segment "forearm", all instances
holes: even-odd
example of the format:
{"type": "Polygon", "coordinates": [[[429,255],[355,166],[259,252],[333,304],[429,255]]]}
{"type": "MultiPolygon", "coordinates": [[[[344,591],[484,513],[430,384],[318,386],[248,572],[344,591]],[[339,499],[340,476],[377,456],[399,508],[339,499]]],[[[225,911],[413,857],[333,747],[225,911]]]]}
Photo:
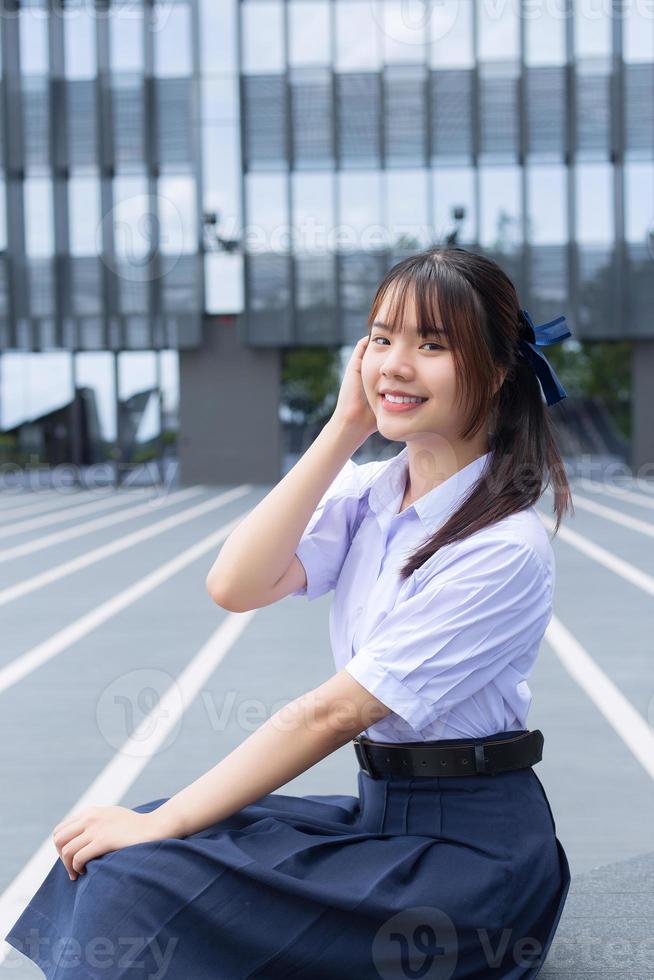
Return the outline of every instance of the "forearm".
{"type": "Polygon", "coordinates": [[[335,721],[331,721],[326,706],[313,691],[279,710],[217,765],[168,800],[153,813],[164,837],[184,837],[197,832],[225,818],[268,793],[273,792],[349,741],[353,736],[335,721]]]}
{"type": "Polygon", "coordinates": [[[270,590],[288,569],[301,537],[321,498],[351,456],[365,440],[364,436],[332,417],[300,459],[282,479],[234,529],[224,543],[207,577],[207,589],[215,599],[237,597],[237,602],[247,605],[250,598],[255,606],[260,596],[270,590]]]}

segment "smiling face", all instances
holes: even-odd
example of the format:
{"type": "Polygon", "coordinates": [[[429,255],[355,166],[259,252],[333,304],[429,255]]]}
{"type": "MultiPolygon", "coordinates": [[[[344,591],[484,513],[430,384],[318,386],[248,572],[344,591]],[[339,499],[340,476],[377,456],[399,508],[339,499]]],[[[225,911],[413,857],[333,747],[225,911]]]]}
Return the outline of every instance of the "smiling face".
{"type": "Polygon", "coordinates": [[[450,443],[459,441],[463,423],[463,409],[459,402],[452,343],[435,301],[428,323],[422,322],[422,337],[418,331],[417,310],[410,290],[402,290],[402,302],[396,304],[397,291],[391,286],[375,314],[367,347],[362,362],[362,381],[367,398],[376,415],[378,430],[387,440],[422,441],[440,437],[450,443]],[[419,404],[389,404],[381,394],[386,389],[424,398],[419,404]]]}

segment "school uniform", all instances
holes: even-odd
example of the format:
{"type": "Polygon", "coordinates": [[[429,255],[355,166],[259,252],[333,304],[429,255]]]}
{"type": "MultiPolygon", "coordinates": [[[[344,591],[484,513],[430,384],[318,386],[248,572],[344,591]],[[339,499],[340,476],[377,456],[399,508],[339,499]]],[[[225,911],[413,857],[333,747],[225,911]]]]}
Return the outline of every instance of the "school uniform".
{"type": "MultiPolygon", "coordinates": [[[[85,874],[71,883],[59,858],[6,939],[32,957],[50,980],[154,976],[167,956],[166,980],[247,980],[436,977],[517,979],[537,976],[552,941],[570,886],[569,867],[544,789],[531,766],[490,774],[409,776],[377,772],[364,763],[358,771],[358,796],[269,794],[214,825],[188,837],[133,845],[89,861],[85,874]],[[56,968],[49,945],[64,936],[74,936],[78,954],[95,935],[114,942],[115,953],[108,967],[106,950],[93,961],[82,953],[79,965],[56,968]],[[138,942],[119,966],[116,954],[120,938],[138,942]],[[49,942],[29,952],[25,945],[31,928],[49,942]]],[[[415,548],[438,529],[474,486],[491,454],[483,455],[400,512],[408,469],[408,448],[391,459],[363,464],[348,461],[321,499],[296,549],[307,573],[307,585],[292,595],[312,600],[334,590],[328,624],[334,660],[392,711],[363,732],[363,739],[389,746],[467,745],[476,738],[499,742],[524,734],[532,697],[527,680],[552,612],[554,558],[547,532],[532,506],[437,552],[406,580],[397,571],[415,548]]],[[[134,808],[145,813],[164,803],[162,798],[134,808]]]]}

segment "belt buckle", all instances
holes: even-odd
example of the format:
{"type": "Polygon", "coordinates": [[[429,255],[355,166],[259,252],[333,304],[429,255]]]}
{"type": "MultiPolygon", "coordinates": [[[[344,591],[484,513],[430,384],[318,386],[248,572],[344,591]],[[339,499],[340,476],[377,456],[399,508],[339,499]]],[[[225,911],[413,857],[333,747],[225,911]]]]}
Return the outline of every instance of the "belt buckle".
{"type": "Polygon", "coordinates": [[[361,736],[356,736],[353,741],[356,756],[361,768],[369,775],[373,778],[378,778],[366,753],[366,744],[361,740],[361,736]]]}
{"type": "Polygon", "coordinates": [[[488,773],[487,762],[489,761],[485,755],[485,745],[478,742],[474,742],[475,768],[476,774],[484,774],[488,773]]]}

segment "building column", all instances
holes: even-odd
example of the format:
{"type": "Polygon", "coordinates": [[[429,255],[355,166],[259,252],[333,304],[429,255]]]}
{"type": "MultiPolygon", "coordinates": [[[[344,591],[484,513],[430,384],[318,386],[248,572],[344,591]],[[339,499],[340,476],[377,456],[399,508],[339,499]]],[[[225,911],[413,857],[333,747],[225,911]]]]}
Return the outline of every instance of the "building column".
{"type": "Polygon", "coordinates": [[[279,348],[252,348],[244,346],[239,339],[238,320],[235,316],[208,316],[204,322],[204,343],[200,348],[179,350],[180,384],[179,418],[180,424],[179,442],[180,486],[202,483],[212,485],[236,485],[244,482],[261,483],[277,483],[282,477],[282,433],[279,413],[281,352],[279,348]]]}
{"type": "Polygon", "coordinates": [[[652,381],[654,377],[654,339],[632,339],[631,368],[632,405],[631,410],[632,427],[631,466],[636,477],[641,467],[646,467],[642,475],[654,478],[654,397],[652,381]]]}

